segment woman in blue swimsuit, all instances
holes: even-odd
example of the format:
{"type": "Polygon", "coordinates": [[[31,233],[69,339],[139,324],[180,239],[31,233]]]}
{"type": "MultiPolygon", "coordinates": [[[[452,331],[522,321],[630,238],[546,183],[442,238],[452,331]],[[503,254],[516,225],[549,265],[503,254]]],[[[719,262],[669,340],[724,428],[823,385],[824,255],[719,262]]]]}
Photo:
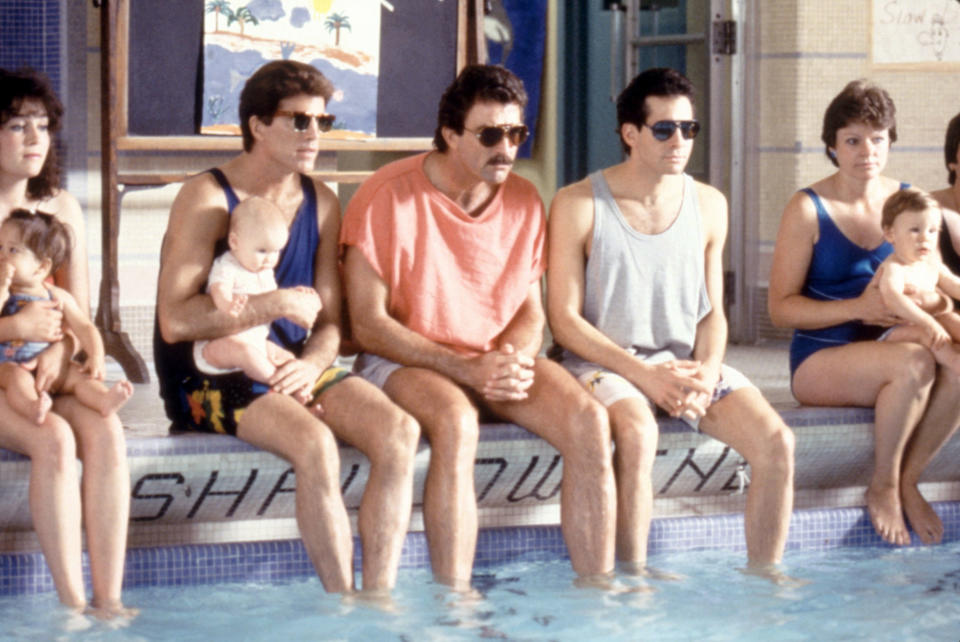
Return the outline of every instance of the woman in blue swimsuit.
{"type": "Polygon", "coordinates": [[[885,307],[872,279],[878,265],[893,249],[883,240],[880,219],[883,202],[904,185],[882,175],[891,143],[896,140],[895,106],[885,90],[861,81],[853,81],[836,96],[825,113],[822,133],[827,155],[838,171],[795,194],[785,208],[775,246],[768,297],[771,319],[777,326],[795,328],[791,351],[792,391],[803,405],[875,407],[875,467],[865,497],[874,528],[888,542],[902,546],[911,542],[903,512],[920,538],[928,544],[941,540],[943,528],[939,518],[917,490],[917,479],[933,455],[952,433],[960,412],[960,381],[946,370],[938,369],[931,353],[919,344],[874,341],[884,328],[899,321],[885,307]]]}

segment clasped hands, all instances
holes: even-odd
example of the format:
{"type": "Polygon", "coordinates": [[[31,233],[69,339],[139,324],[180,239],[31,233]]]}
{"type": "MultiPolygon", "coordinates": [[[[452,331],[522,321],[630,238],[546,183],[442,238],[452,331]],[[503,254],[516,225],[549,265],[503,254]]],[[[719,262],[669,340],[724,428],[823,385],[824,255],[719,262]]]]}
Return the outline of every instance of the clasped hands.
{"type": "Polygon", "coordinates": [[[706,413],[719,377],[708,373],[701,362],[690,360],[673,360],[649,366],[653,369],[647,376],[643,391],[656,404],[672,417],[683,417],[692,421],[702,418],[706,413]]]}
{"type": "Polygon", "coordinates": [[[534,359],[516,351],[512,345],[507,343],[495,350],[476,356],[470,360],[473,367],[472,376],[468,382],[470,386],[476,390],[488,401],[520,401],[527,398],[529,389],[534,383],[534,359]]]}

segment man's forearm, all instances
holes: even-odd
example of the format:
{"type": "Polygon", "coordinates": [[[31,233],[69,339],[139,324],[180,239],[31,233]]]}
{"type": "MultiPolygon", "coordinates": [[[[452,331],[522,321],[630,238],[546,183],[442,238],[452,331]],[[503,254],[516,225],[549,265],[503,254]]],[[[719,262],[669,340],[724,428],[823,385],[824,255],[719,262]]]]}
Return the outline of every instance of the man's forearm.
{"type": "Polygon", "coordinates": [[[718,373],[725,353],[727,342],[727,324],[722,315],[712,312],[701,321],[697,328],[693,358],[702,363],[704,367],[712,369],[718,373]]]}
{"type": "Polygon", "coordinates": [[[408,367],[417,367],[437,371],[461,383],[468,383],[464,366],[469,357],[458,353],[407,328],[391,317],[380,323],[355,326],[356,339],[364,350],[408,367]]]}
{"type": "Polygon", "coordinates": [[[339,354],[340,332],[336,325],[331,323],[326,323],[314,329],[308,338],[301,353],[300,358],[311,362],[323,369],[330,367],[339,354]]]}
{"type": "MultiPolygon", "coordinates": [[[[498,348],[508,344],[512,345],[518,353],[523,354],[532,358],[537,356],[541,348],[543,340],[543,330],[545,323],[545,315],[537,297],[534,301],[528,297],[507,326],[497,338],[496,343],[498,348]]],[[[531,296],[540,297],[539,285],[531,296]]]]}
{"type": "Polygon", "coordinates": [[[271,322],[285,316],[282,291],[279,290],[251,296],[239,315],[235,317],[217,309],[209,295],[199,294],[182,303],[172,307],[166,314],[161,310],[161,327],[165,339],[170,343],[184,341],[211,340],[234,334],[246,329],[271,322]]]}

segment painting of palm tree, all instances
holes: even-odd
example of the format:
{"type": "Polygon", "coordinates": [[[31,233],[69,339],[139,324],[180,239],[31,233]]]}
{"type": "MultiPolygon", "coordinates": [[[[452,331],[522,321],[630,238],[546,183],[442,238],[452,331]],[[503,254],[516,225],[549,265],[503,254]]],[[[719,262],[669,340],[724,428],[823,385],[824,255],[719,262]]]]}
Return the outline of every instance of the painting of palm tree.
{"type": "Polygon", "coordinates": [[[234,14],[228,0],[211,0],[206,3],[206,13],[213,13],[215,21],[215,32],[219,32],[219,18],[221,14],[228,18],[234,14]]]}
{"type": "MultiPolygon", "coordinates": [[[[336,93],[330,98],[339,121],[337,130],[325,136],[343,139],[367,139],[377,136],[377,101],[379,78],[381,0],[190,0],[203,9],[203,110],[200,133],[239,136],[238,103],[245,81],[256,68],[271,60],[294,60],[311,65],[321,71],[336,87],[336,93]]],[[[421,0],[430,3],[438,0],[421,0]]]]}
{"type": "Polygon", "coordinates": [[[245,24],[257,25],[259,22],[255,15],[251,12],[247,6],[245,6],[238,9],[228,17],[228,26],[235,21],[239,23],[241,36],[244,35],[244,30],[245,24]]]}
{"type": "Polygon", "coordinates": [[[330,13],[327,17],[324,23],[325,28],[327,29],[328,33],[335,31],[335,46],[339,46],[340,42],[340,30],[344,28],[352,31],[348,15],[337,13],[330,13]]]}

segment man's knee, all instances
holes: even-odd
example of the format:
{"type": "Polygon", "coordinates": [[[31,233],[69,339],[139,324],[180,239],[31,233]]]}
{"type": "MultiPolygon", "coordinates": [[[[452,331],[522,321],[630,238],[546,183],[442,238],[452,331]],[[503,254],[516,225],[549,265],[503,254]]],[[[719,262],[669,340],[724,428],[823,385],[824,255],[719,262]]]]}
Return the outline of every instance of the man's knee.
{"type": "Polygon", "coordinates": [[[793,476],[795,451],[795,436],[792,430],[777,417],[767,429],[767,435],[760,453],[759,461],[751,462],[751,466],[755,468],[763,468],[770,472],[789,478],[793,476]]]}
{"type": "Polygon", "coordinates": [[[420,426],[414,418],[397,407],[388,420],[384,431],[369,454],[371,465],[375,467],[390,469],[399,475],[411,474],[413,470],[413,463],[420,437],[420,426]]]}
{"type": "Polygon", "coordinates": [[[455,405],[440,413],[434,425],[424,427],[431,445],[431,462],[447,463],[454,465],[472,464],[477,448],[479,436],[479,419],[477,410],[470,405],[455,405]]]}
{"type": "Polygon", "coordinates": [[[565,432],[568,442],[560,447],[565,461],[598,468],[602,471],[612,466],[612,455],[610,422],[607,410],[588,394],[584,393],[569,414],[570,429],[565,432]]]}
{"type": "Polygon", "coordinates": [[[618,450],[625,449],[632,451],[647,451],[656,449],[659,436],[659,427],[653,411],[645,401],[640,399],[624,399],[613,404],[609,409],[610,424],[612,436],[618,450]]]}
{"type": "Polygon", "coordinates": [[[285,454],[293,465],[298,478],[308,474],[313,476],[326,478],[334,485],[338,484],[340,460],[339,446],[332,432],[326,425],[310,416],[297,429],[296,446],[291,453],[285,454]]]}

